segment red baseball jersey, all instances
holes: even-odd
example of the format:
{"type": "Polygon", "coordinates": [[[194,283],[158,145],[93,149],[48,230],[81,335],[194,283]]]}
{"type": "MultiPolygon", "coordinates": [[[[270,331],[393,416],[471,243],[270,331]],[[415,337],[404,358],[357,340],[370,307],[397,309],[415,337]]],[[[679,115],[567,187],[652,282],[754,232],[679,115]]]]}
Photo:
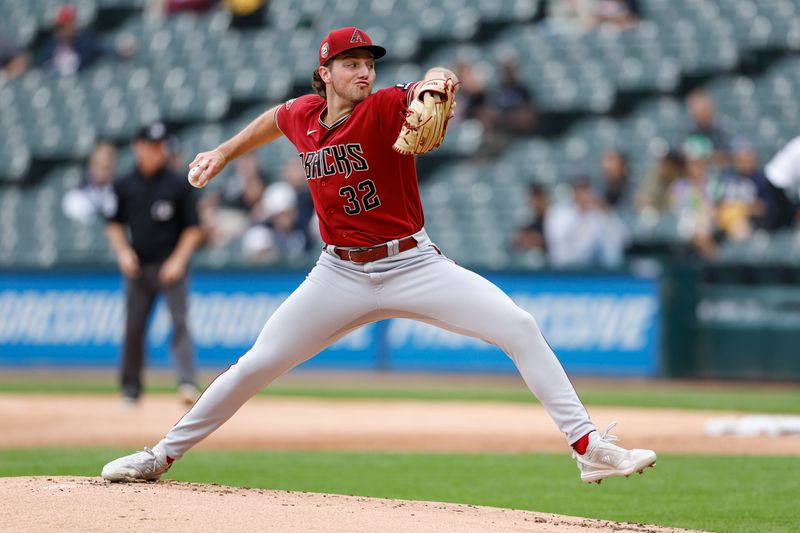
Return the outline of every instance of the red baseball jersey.
{"type": "Polygon", "coordinates": [[[375,245],[410,235],[422,229],[424,220],[417,180],[414,156],[398,154],[391,148],[401,130],[413,83],[379,90],[356,105],[351,113],[328,127],[322,120],[327,107],[326,100],[315,94],[306,95],[286,102],[276,110],[275,119],[280,130],[296,147],[304,169],[320,224],[321,235],[324,243],[347,247],[375,245]]]}

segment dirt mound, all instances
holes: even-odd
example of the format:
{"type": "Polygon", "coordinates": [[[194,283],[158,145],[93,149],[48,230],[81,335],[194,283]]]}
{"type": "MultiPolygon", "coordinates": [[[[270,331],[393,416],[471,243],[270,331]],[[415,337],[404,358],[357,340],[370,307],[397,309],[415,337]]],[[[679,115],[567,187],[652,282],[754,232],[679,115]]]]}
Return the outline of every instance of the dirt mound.
{"type": "Polygon", "coordinates": [[[47,531],[116,532],[168,531],[172,533],[206,531],[247,532],[260,529],[275,531],[353,532],[396,531],[434,532],[447,531],[472,532],[516,531],[525,532],[585,532],[589,531],[658,533],[688,531],[648,525],[611,522],[515,510],[468,505],[254,489],[164,481],[156,483],[110,484],[96,478],[64,477],[18,477],[0,479],[0,523],[8,531],[47,531]]]}

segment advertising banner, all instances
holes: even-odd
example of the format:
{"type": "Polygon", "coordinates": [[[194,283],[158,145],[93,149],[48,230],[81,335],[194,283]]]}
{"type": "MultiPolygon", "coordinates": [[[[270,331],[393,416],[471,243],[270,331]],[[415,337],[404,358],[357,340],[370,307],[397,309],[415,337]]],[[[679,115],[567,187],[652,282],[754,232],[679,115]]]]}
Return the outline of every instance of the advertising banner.
{"type": "MultiPolygon", "coordinates": [[[[660,306],[657,281],[624,276],[505,274],[488,277],[535,317],[542,331],[570,374],[651,376],[659,374],[660,306]]],[[[117,273],[20,273],[0,275],[0,367],[114,367],[118,361],[124,321],[123,282],[117,273]]],[[[304,278],[305,273],[205,272],[192,275],[189,318],[201,368],[224,369],[252,345],[266,320],[304,278]]],[[[456,371],[513,371],[513,364],[499,349],[480,340],[464,337],[413,320],[393,320],[356,330],[302,366],[312,368],[456,371]]],[[[148,366],[169,367],[170,319],[165,305],[159,299],[152,314],[147,336],[148,366]]],[[[309,327],[301,322],[297,329],[309,327]]]]}

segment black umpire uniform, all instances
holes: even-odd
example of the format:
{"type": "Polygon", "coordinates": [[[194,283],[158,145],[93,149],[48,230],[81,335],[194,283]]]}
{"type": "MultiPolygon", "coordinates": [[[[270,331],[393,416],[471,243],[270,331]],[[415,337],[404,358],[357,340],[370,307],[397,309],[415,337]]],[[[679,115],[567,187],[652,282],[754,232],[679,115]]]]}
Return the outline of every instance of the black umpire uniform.
{"type": "Polygon", "coordinates": [[[186,179],[169,168],[165,126],[159,122],[143,128],[132,143],[137,160],[134,169],[113,184],[118,206],[107,223],[107,234],[125,278],[126,296],[126,316],[121,375],[121,383],[124,399],[133,405],[142,392],[142,373],[147,320],[157,295],[163,294],[173,323],[172,351],[177,367],[179,390],[184,401],[191,404],[196,398],[197,390],[195,375],[194,350],[187,322],[188,264],[192,254],[202,240],[198,219],[196,195],[186,179]]]}

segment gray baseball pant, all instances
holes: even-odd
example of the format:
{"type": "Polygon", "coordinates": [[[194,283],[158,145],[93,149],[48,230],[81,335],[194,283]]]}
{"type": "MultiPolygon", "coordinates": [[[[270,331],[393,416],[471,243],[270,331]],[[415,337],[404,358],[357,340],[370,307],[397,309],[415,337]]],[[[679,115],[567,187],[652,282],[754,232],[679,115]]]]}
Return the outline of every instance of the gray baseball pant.
{"type": "Polygon", "coordinates": [[[530,314],[519,307],[501,290],[483,277],[459,266],[438,252],[423,229],[416,234],[417,247],[387,258],[360,265],[342,259],[325,250],[306,279],[269,318],[252,348],[226,371],[216,378],[192,408],[158,444],[170,458],[177,459],[224,423],[251,397],[279,376],[313,356],[348,333],[368,323],[392,317],[416,319],[458,333],[482,339],[499,347],[512,359],[530,390],[534,393],[570,444],[595,429],[565,372],[530,314]]]}
{"type": "Polygon", "coordinates": [[[126,296],[126,317],[120,380],[123,393],[127,397],[138,398],[142,390],[142,373],[144,361],[144,346],[148,319],[157,295],[162,293],[172,319],[173,333],[171,344],[171,352],[176,363],[178,384],[188,383],[195,384],[194,350],[188,327],[187,317],[188,275],[170,285],[162,285],[157,278],[161,263],[142,265],[140,278],[125,278],[126,296]]]}

